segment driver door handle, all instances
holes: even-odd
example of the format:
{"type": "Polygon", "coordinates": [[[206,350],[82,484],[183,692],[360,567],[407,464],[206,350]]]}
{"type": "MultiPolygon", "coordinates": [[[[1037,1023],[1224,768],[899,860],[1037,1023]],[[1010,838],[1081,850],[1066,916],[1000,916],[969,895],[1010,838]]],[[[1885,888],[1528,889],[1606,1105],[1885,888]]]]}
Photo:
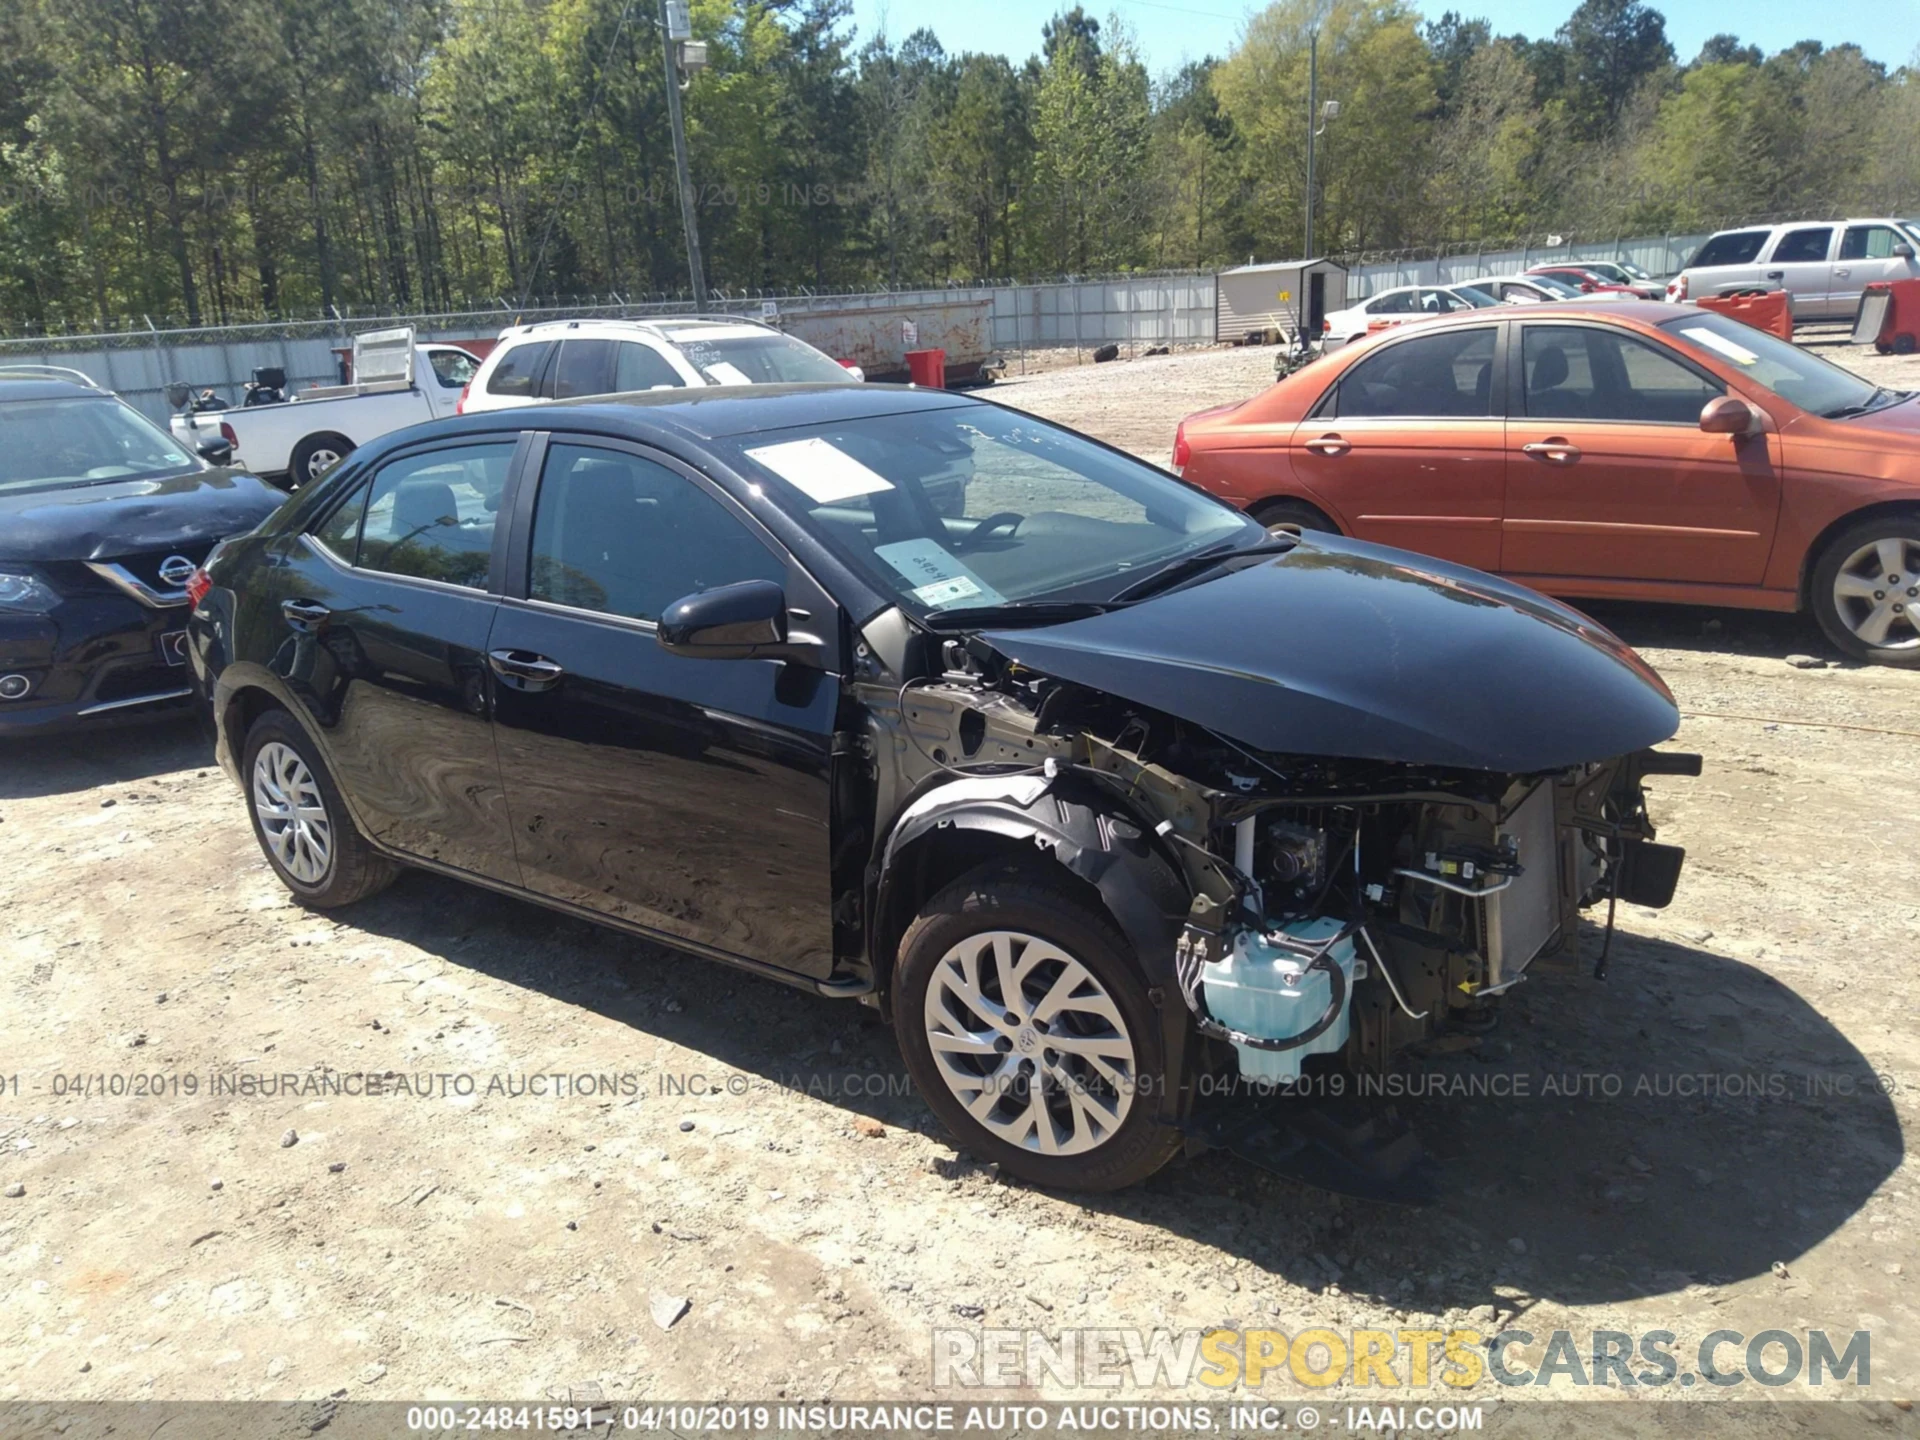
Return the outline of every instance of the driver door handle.
{"type": "Polygon", "coordinates": [[[1352,446],[1336,433],[1331,433],[1305,442],[1303,448],[1325,456],[1338,456],[1349,452],[1352,446]]]}
{"type": "Polygon", "coordinates": [[[1581,452],[1577,447],[1558,437],[1552,437],[1545,441],[1529,443],[1522,447],[1523,453],[1558,463],[1571,463],[1581,459],[1581,452]]]}
{"type": "Polygon", "coordinates": [[[528,691],[548,690],[561,679],[565,673],[563,667],[544,656],[520,650],[502,649],[489,652],[489,662],[496,675],[510,688],[528,691]]]}
{"type": "Polygon", "coordinates": [[[303,633],[310,633],[319,629],[330,618],[331,612],[327,606],[308,600],[290,599],[282,602],[282,614],[292,628],[303,633]]]}

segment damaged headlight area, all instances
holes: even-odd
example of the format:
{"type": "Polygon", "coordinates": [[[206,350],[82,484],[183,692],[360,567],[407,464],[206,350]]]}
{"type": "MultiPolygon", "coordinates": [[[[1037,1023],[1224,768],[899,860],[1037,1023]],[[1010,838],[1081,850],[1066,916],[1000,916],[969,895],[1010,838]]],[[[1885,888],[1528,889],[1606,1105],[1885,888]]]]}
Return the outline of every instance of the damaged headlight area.
{"type": "Polygon", "coordinates": [[[1548,773],[1510,774],[1257,750],[1211,729],[1006,662],[981,638],[945,642],[942,675],[901,688],[895,707],[876,706],[878,743],[889,748],[901,781],[937,811],[941,786],[972,796],[981,777],[1025,777],[1016,799],[1032,809],[1048,794],[1100,812],[1124,832],[1138,830],[1178,874],[1185,908],[1161,935],[1165,956],[1141,955],[1150,979],[1164,971],[1199,1036],[1195,1064],[1281,1088],[1300,1083],[1311,1059],[1357,1072],[1386,1072],[1400,1053],[1449,1029],[1481,1030],[1493,1021],[1494,1002],[1544,956],[1577,953],[1582,911],[1598,906],[1606,921],[1595,968],[1603,975],[1617,901],[1662,908],[1672,900],[1683,852],[1656,842],[1641,783],[1648,774],[1698,774],[1699,757],[1642,750],[1548,773]]]}

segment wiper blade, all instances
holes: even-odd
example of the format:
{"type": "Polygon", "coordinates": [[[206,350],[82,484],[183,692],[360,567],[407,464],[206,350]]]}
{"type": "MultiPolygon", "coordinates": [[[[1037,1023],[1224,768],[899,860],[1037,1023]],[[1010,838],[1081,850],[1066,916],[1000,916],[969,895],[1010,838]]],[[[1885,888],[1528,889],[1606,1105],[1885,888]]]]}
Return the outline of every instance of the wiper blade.
{"type": "Polygon", "coordinates": [[[1106,612],[1114,607],[1110,603],[1086,601],[1012,601],[997,605],[947,608],[930,612],[922,622],[926,627],[937,631],[982,629],[1003,626],[1051,624],[1086,618],[1106,612]]]}
{"type": "Polygon", "coordinates": [[[1897,392],[1892,392],[1883,387],[1877,387],[1868,401],[1860,404],[1839,407],[1827,412],[1822,412],[1822,418],[1831,419],[1844,419],[1873,412],[1899,402],[1903,397],[1897,392]],[[1884,403],[1880,403],[1883,396],[1888,397],[1884,403]]]}
{"type": "Polygon", "coordinates": [[[1209,550],[1177,560],[1157,571],[1125,587],[1113,596],[1110,603],[1122,604],[1148,597],[1227,563],[1246,557],[1256,557],[1289,553],[1297,544],[1298,540],[1273,538],[1250,547],[1227,550],[1209,550]]]}

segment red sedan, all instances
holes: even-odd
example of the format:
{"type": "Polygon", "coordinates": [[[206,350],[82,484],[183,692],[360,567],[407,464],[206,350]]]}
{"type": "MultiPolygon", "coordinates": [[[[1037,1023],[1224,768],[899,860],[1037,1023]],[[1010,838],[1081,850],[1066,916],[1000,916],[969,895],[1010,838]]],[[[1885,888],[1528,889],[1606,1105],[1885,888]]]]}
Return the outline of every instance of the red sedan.
{"type": "Polygon", "coordinates": [[[1272,524],[1333,530],[1505,575],[1553,595],[1813,611],[1831,641],[1856,658],[1920,669],[1920,400],[1876,385],[1768,334],[1700,308],[1633,301],[1586,304],[1571,301],[1546,309],[1440,317],[1354,343],[1242,403],[1188,417],[1176,434],[1173,464],[1188,479],[1272,524]]]}

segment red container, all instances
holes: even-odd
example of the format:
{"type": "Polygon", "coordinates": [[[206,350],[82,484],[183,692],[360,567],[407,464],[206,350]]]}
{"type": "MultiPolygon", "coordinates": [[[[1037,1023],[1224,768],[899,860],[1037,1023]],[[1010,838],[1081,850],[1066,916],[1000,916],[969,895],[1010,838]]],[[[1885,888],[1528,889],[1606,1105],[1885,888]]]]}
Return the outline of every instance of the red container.
{"type": "Polygon", "coordinates": [[[1793,335],[1793,319],[1790,293],[1784,290],[1753,290],[1714,297],[1703,297],[1696,302],[1700,307],[1720,312],[1791,342],[1793,335]]]}
{"type": "Polygon", "coordinates": [[[1856,344],[1873,344],[1880,354],[1910,354],[1920,347],[1920,280],[1869,282],[1864,288],[1851,341],[1856,344]]]}
{"type": "Polygon", "coordinates": [[[946,389],[945,361],[946,355],[944,349],[908,350],[905,355],[911,383],[926,388],[946,389]]]}

